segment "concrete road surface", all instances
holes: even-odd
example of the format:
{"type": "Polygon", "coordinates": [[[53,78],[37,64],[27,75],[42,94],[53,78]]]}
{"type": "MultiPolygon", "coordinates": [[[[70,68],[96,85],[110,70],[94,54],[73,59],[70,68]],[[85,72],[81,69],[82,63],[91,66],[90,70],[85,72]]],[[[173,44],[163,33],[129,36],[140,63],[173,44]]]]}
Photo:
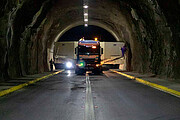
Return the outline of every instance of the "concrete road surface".
{"type": "Polygon", "coordinates": [[[20,90],[6,96],[0,98],[0,120],[180,120],[180,99],[163,92],[157,90],[141,84],[122,76],[112,72],[108,71],[101,75],[85,74],[87,75],[75,75],[73,70],[68,70],[59,74],[47,79],[24,88],[20,90]]]}

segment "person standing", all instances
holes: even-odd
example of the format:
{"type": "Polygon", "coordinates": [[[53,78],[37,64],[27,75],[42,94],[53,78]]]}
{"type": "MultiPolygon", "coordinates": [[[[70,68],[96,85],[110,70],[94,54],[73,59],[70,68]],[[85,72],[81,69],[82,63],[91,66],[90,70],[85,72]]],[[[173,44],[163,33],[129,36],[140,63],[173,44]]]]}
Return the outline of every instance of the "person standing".
{"type": "Polygon", "coordinates": [[[50,67],[51,73],[53,71],[53,67],[54,61],[52,59],[48,62],[50,63],[50,67]]]}
{"type": "Polygon", "coordinates": [[[124,45],[121,49],[122,53],[122,56],[123,58],[126,51],[126,46],[124,45]]]}

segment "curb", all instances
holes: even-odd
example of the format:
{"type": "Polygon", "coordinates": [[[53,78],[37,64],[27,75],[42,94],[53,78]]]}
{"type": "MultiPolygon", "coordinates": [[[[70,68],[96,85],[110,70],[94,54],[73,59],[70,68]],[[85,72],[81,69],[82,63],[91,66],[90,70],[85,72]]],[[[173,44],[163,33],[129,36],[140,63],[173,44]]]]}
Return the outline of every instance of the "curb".
{"type": "Polygon", "coordinates": [[[150,82],[139,78],[137,78],[133,76],[128,75],[121,72],[119,72],[115,70],[111,70],[113,69],[109,70],[111,71],[121,75],[134,80],[145,85],[149,86],[164,92],[167,93],[171,94],[172,95],[180,98],[180,92],[169,88],[164,86],[153,83],[150,82]]]}
{"type": "Polygon", "coordinates": [[[17,86],[12,87],[6,90],[0,91],[0,97],[8,94],[18,90],[22,88],[37,82],[39,81],[50,77],[60,73],[64,71],[65,70],[63,70],[56,72],[42,77],[40,78],[34,79],[36,80],[29,81],[25,83],[21,84],[17,86]]]}

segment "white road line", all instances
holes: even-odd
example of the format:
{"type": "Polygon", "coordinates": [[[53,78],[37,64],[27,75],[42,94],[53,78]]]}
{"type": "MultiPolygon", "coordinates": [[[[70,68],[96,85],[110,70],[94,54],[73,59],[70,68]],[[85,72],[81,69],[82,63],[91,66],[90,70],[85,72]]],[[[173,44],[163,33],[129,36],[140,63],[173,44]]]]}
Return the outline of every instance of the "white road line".
{"type": "Polygon", "coordinates": [[[86,75],[86,95],[85,110],[85,120],[95,120],[94,111],[93,98],[92,97],[91,84],[89,79],[89,75],[87,73],[86,75]]]}

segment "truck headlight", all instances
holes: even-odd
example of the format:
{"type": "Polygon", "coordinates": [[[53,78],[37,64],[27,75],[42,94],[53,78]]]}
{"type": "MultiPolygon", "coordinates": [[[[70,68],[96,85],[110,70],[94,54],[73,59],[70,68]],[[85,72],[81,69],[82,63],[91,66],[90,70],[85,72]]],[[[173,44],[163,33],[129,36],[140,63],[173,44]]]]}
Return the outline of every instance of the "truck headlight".
{"type": "Polygon", "coordinates": [[[76,63],[77,66],[81,68],[85,67],[85,62],[83,61],[79,61],[77,65],[76,63]]]}
{"type": "Polygon", "coordinates": [[[100,64],[96,64],[96,67],[100,67],[100,64]]]}
{"type": "Polygon", "coordinates": [[[71,62],[67,62],[66,65],[67,68],[72,68],[72,66],[73,66],[71,62]]]}

